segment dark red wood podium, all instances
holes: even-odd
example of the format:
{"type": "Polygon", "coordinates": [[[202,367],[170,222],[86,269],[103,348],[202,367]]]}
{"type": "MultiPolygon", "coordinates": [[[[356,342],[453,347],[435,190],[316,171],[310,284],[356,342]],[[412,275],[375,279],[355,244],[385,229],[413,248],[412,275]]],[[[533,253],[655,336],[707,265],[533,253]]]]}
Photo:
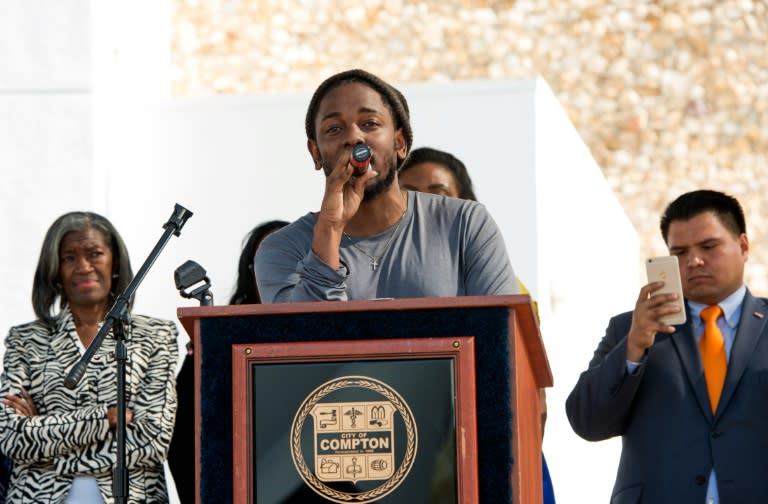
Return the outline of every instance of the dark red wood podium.
{"type": "Polygon", "coordinates": [[[552,386],[552,375],[529,296],[516,295],[178,308],[178,316],[195,344],[197,502],[360,502],[433,502],[537,504],[542,500],[540,388],[552,386]],[[450,498],[437,497],[445,490],[450,498]]]}

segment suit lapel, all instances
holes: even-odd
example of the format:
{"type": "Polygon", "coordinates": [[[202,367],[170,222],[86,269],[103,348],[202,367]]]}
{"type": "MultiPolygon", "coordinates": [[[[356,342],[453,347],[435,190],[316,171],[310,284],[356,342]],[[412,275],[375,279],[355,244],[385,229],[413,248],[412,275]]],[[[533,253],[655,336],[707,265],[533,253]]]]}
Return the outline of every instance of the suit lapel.
{"type": "Polygon", "coordinates": [[[690,383],[698,404],[704,415],[711,419],[712,415],[711,408],[709,400],[699,351],[695,341],[692,328],[693,326],[690,320],[691,315],[686,302],[686,309],[688,318],[688,322],[684,324],[676,326],[676,330],[671,339],[673,344],[676,349],[686,375],[690,383]]]}
{"type": "Polygon", "coordinates": [[[717,411],[718,416],[726,408],[747,366],[757,344],[766,328],[766,318],[768,311],[764,301],[755,297],[747,290],[744,300],[739,325],[730,354],[726,378],[717,411]]]}

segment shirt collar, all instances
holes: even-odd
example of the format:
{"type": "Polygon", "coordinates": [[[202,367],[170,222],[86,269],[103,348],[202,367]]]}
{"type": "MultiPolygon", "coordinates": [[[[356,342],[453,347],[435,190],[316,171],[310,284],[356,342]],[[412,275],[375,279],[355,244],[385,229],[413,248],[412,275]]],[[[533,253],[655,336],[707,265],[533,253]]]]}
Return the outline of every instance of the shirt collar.
{"type": "MultiPolygon", "coordinates": [[[[737,327],[740,316],[744,298],[746,294],[746,286],[742,285],[739,289],[718,303],[723,312],[723,317],[729,327],[737,327]]],[[[687,300],[688,306],[690,310],[692,318],[697,326],[701,324],[700,313],[707,305],[687,300]]]]}

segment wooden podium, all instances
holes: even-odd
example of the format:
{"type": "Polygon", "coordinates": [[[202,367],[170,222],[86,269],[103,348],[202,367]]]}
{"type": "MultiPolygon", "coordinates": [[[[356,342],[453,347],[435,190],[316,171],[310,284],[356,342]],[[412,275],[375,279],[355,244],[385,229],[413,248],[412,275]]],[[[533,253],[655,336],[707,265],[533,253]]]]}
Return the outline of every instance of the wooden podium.
{"type": "Polygon", "coordinates": [[[433,502],[537,504],[542,500],[540,388],[552,386],[552,377],[536,319],[528,295],[518,295],[178,308],[178,317],[195,342],[196,502],[360,502],[433,502]],[[434,498],[438,472],[451,498],[434,498]],[[448,460],[453,467],[434,469],[448,460]],[[448,415],[438,404],[451,406],[448,415]],[[437,426],[447,425],[447,437],[437,426]]]}

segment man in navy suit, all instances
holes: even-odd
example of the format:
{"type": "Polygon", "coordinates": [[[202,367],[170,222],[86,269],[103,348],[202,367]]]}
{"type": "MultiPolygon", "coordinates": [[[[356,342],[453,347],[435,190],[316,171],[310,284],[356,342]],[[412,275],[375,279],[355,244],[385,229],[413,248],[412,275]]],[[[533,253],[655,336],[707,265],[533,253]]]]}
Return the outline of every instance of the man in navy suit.
{"type": "Polygon", "coordinates": [[[590,363],[566,401],[567,416],[575,432],[591,442],[622,435],[622,452],[611,500],[611,504],[654,503],[730,504],[768,502],[768,318],[768,299],[754,297],[742,281],[749,248],[743,211],[737,200],[718,191],[700,190],[683,194],[668,206],[661,220],[661,231],[670,253],[678,257],[688,323],[671,327],[658,321],[663,316],[678,312],[674,294],[651,295],[664,284],[656,281],[641,288],[634,311],[613,317],[590,363]],[[704,329],[700,314],[706,307],[718,305],[724,314],[717,320],[727,368],[719,399],[711,403],[699,348],[704,329]]]}

